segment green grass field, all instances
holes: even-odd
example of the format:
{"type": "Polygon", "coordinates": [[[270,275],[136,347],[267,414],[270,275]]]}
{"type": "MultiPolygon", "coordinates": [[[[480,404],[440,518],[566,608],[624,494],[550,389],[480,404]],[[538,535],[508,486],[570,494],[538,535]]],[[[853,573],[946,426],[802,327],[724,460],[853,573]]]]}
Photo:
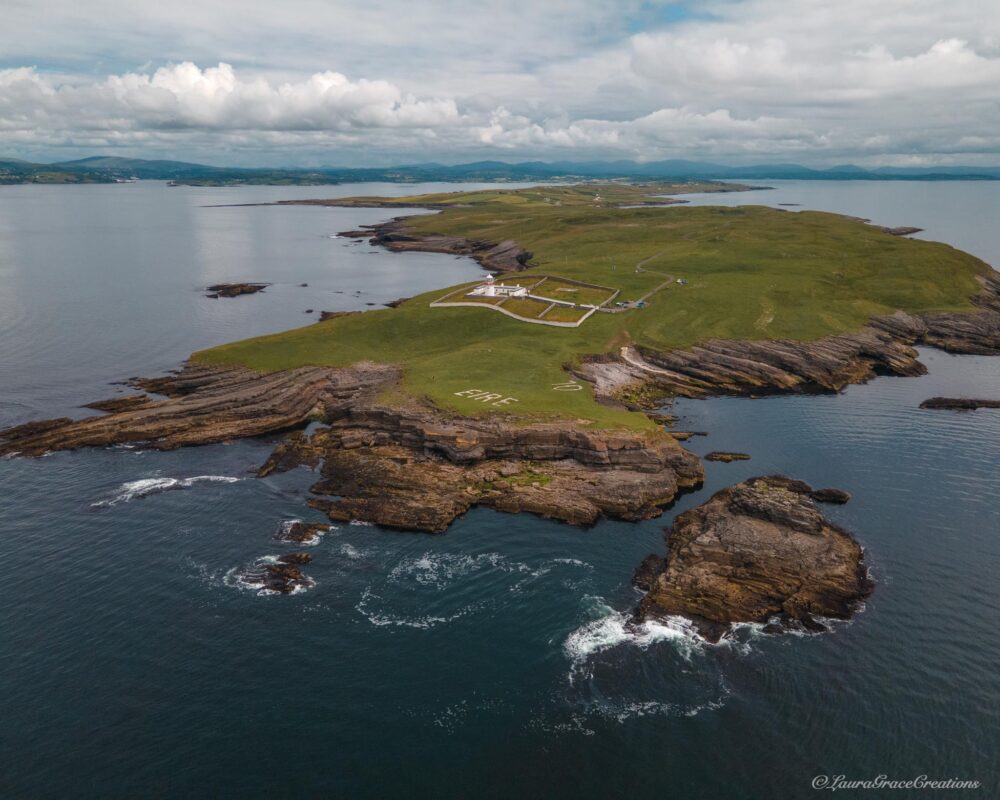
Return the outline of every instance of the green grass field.
{"type": "Polygon", "coordinates": [[[565,302],[571,302],[580,304],[599,305],[611,298],[615,289],[581,286],[554,278],[550,278],[532,289],[532,294],[542,297],[546,297],[565,302]]]}
{"type": "Polygon", "coordinates": [[[647,307],[618,314],[595,313],[579,328],[562,329],[525,323],[484,309],[429,307],[446,289],[413,298],[397,308],[342,317],[284,333],[233,343],[195,354],[196,361],[214,364],[241,364],[264,371],[310,364],[345,366],[364,360],[404,364],[404,392],[464,414],[488,413],[454,392],[477,388],[518,399],[503,411],[530,419],[557,417],[587,420],[595,426],[644,428],[653,425],[642,415],[610,409],[594,402],[588,391],[562,392],[552,388],[568,378],[564,366],[584,356],[608,352],[629,341],[655,348],[684,348],[712,338],[751,339],[782,338],[806,340],[860,328],[872,316],[902,310],[914,313],[973,310],[970,299],[980,288],[974,277],[990,268],[977,258],[943,244],[894,237],[866,224],[828,213],[783,211],[759,206],[723,207],[613,208],[608,202],[640,203],[646,188],[587,185],[583,187],[539,187],[534,189],[423,196],[413,201],[449,206],[440,213],[413,217],[407,225],[417,234],[438,233],[492,241],[512,239],[534,253],[529,273],[517,275],[522,284],[531,274],[549,274],[622,289],[618,300],[634,300],[664,282],[663,274],[636,271],[635,265],[646,259],[645,269],[689,280],[684,286],[673,283],[648,299],[647,307]]]}

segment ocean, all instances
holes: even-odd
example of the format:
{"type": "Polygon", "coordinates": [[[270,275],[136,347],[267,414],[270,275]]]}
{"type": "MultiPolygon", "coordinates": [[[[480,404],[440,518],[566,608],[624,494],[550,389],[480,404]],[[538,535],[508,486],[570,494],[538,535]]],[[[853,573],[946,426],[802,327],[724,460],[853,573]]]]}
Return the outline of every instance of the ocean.
{"type": "MultiPolygon", "coordinates": [[[[635,524],[608,520],[584,530],[528,516],[473,509],[443,535],[404,534],[366,525],[340,525],[311,546],[313,588],[291,596],[263,596],[238,580],[238,567],[287,551],[273,536],[287,520],[322,521],[304,502],[314,475],[303,469],[261,480],[251,477],[276,440],[250,441],[164,453],[118,448],[0,461],[0,557],[5,582],[0,607],[0,798],[254,797],[791,798],[810,796],[819,777],[979,780],[984,796],[996,795],[1000,770],[1000,412],[921,411],[918,402],[934,395],[1000,397],[1000,360],[921,350],[928,376],[878,379],[838,395],[677,401],[678,428],[708,432],[685,443],[694,451],[735,450],[752,454],[751,462],[706,463],[706,484],[657,519],[635,524]],[[664,551],[663,530],[674,516],[747,476],[776,473],[849,490],[852,502],[823,510],[862,542],[877,585],[863,612],[826,635],[769,637],[748,626],[720,645],[706,645],[680,627],[623,625],[638,598],[629,578],[645,554],[664,551]]],[[[335,234],[402,211],[231,205],[295,198],[466,189],[456,184],[198,188],[143,182],[125,185],[3,187],[0,191],[0,427],[43,417],[86,414],[79,404],[115,395],[114,382],[176,368],[192,350],[311,322],[320,310],[359,310],[482,274],[471,259],[434,254],[393,254],[335,234]],[[257,296],[212,300],[203,295],[208,283],[240,280],[273,283],[257,296]]],[[[871,218],[877,224],[923,226],[921,237],[947,242],[1000,267],[1000,182],[772,182],[773,191],[692,197],[704,204],[756,203],[828,210],[871,218]]]]}

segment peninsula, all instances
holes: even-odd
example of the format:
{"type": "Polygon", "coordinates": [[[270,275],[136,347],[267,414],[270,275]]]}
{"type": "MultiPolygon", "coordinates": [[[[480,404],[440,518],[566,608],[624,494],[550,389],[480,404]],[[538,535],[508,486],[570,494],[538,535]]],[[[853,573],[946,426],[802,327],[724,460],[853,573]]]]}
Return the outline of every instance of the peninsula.
{"type": "Polygon", "coordinates": [[[685,192],[745,189],[723,184],[591,183],[400,197],[297,201],[326,205],[437,208],[437,214],[402,217],[350,234],[390,248],[469,254],[498,276],[503,292],[488,278],[410,298],[392,308],[340,315],[294,330],[197,352],[178,375],[134,382],[145,394],[108,408],[106,416],[34,422],[0,432],[0,455],[40,455],[51,450],[138,442],[159,450],[292,430],[261,470],[262,474],[307,462],[322,470],[312,503],[335,520],[357,519],[409,530],[441,531],[472,505],[531,512],[586,525],[605,515],[626,519],[650,518],[702,479],[702,463],[644,411],[672,396],[835,391],[878,374],[915,375],[925,372],[912,345],[923,343],[959,353],[1000,354],[1000,280],[986,263],[944,244],[911,240],[858,220],[827,213],[795,212],[763,207],[685,207],[677,197],[685,192]],[[299,430],[314,420],[326,424],[310,435],[299,430]]]}

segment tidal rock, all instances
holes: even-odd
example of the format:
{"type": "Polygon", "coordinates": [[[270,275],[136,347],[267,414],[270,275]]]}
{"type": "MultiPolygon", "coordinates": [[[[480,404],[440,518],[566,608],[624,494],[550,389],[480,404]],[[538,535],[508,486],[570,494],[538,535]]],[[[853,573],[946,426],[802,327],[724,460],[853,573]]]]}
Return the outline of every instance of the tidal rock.
{"type": "Polygon", "coordinates": [[[922,409],[969,410],[975,410],[981,408],[1000,408],[1000,400],[960,398],[932,397],[922,402],[919,407],[922,409]]]}
{"type": "Polygon", "coordinates": [[[747,480],[714,494],[706,503],[678,516],[667,533],[668,551],[666,558],[648,557],[637,574],[636,584],[647,591],[636,613],[640,620],[680,614],[692,620],[706,638],[716,641],[736,622],[768,623],[774,618],[812,630],[824,627],[815,617],[848,618],[872,589],[863,560],[863,550],[851,535],[824,518],[810,498],[808,485],[778,475],[747,480]]]}
{"type": "Polygon", "coordinates": [[[310,545],[318,543],[322,535],[327,533],[333,526],[326,523],[308,523],[298,520],[282,522],[274,537],[276,541],[310,545]]]}
{"type": "Polygon", "coordinates": [[[257,589],[266,593],[271,592],[287,594],[313,587],[316,583],[300,569],[301,565],[309,563],[313,558],[307,553],[299,552],[284,555],[274,559],[260,559],[248,566],[237,571],[235,577],[237,584],[247,588],[257,589]]]}
{"type": "Polygon", "coordinates": [[[809,495],[814,501],[830,504],[836,504],[840,505],[845,504],[850,501],[851,495],[846,491],[834,488],[823,488],[810,491],[809,495]]]}
{"type": "Polygon", "coordinates": [[[249,294],[253,294],[262,291],[270,285],[269,283],[222,283],[205,287],[208,293],[206,296],[212,298],[229,298],[249,294]]]}
{"type": "Polygon", "coordinates": [[[735,461],[751,460],[751,456],[744,453],[720,451],[712,451],[704,456],[704,459],[708,461],[728,463],[735,461]]]}
{"type": "Polygon", "coordinates": [[[143,393],[138,395],[129,395],[85,404],[83,407],[110,413],[132,410],[144,407],[150,404],[153,400],[143,393]]]}

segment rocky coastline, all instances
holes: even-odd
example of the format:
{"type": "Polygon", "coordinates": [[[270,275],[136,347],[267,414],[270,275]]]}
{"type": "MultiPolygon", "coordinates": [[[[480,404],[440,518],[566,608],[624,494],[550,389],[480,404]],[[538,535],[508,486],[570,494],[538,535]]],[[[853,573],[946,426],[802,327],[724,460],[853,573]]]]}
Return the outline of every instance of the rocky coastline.
{"type": "Polygon", "coordinates": [[[782,476],[755,477],[719,491],[703,504],[678,516],[667,531],[667,555],[649,555],[637,570],[632,583],[646,592],[635,613],[637,623],[680,615],[692,621],[702,636],[716,642],[736,623],[764,623],[768,632],[776,633],[787,627],[818,631],[827,630],[821,618],[848,619],[872,590],[861,547],[849,533],[827,520],[815,505],[814,498],[833,497],[838,503],[847,494],[833,489],[813,490],[807,483],[782,476]]]}
{"type": "Polygon", "coordinates": [[[526,511],[575,524],[592,524],[603,515],[632,520],[655,517],[682,491],[699,485],[704,475],[699,460],[665,432],[590,431],[571,422],[529,423],[501,418],[467,418],[416,405],[401,410],[378,402],[378,393],[397,384],[400,370],[392,365],[361,364],[343,369],[313,367],[263,374],[240,368],[219,369],[189,365],[176,375],[132,382],[138,388],[167,396],[161,400],[142,395],[114,399],[120,410],[79,420],[66,418],[30,423],[0,431],[0,456],[39,456],[51,451],[135,443],[150,449],[164,450],[292,431],[261,468],[260,476],[304,464],[320,468],[321,479],[315,486],[312,504],[336,520],[361,520],[399,529],[439,532],[475,504],[512,512],[526,511]],[[327,424],[308,436],[301,429],[312,421],[327,424]]]}
{"type": "Polygon", "coordinates": [[[394,252],[429,252],[468,256],[472,257],[485,269],[492,272],[514,272],[526,269],[533,253],[522,248],[514,241],[489,242],[448,235],[436,234],[421,236],[413,233],[407,226],[408,217],[402,216],[386,222],[339,233],[341,237],[366,239],[374,246],[382,246],[394,252]]]}
{"type": "Polygon", "coordinates": [[[941,313],[914,315],[900,311],[891,315],[875,317],[859,331],[828,336],[812,341],[774,340],[711,340],[686,350],[661,351],[633,345],[621,348],[621,352],[588,359],[574,369],[576,376],[593,384],[598,397],[642,408],[668,396],[699,397],[718,395],[760,396],[769,394],[838,392],[850,384],[865,382],[878,375],[915,376],[926,374],[926,366],[919,361],[914,345],[927,345],[955,354],[1000,355],[1000,275],[980,276],[981,290],[972,300],[978,310],[967,313],[941,313]]]}
{"type": "MultiPolygon", "coordinates": [[[[703,474],[699,460],[665,429],[651,432],[592,431],[569,420],[534,424],[502,417],[466,418],[414,401],[402,408],[379,402],[379,393],[397,386],[402,372],[397,365],[362,363],[348,368],[310,367],[262,373],[235,367],[208,367],[190,363],[176,375],[130,382],[144,393],[89,404],[107,414],[78,420],[67,418],[31,422],[0,431],[0,456],[38,456],[57,450],[130,444],[163,450],[294,431],[262,468],[262,474],[304,463],[321,469],[312,504],[336,520],[358,519],[394,528],[439,532],[475,504],[512,512],[526,511],[576,524],[592,524],[603,515],[627,520],[655,517],[682,491],[699,485],[703,474]],[[327,425],[307,437],[300,430],[313,421],[327,425]]],[[[659,352],[633,346],[576,365],[574,374],[590,382],[599,401],[631,407],[650,405],[662,397],[836,391],[879,374],[918,375],[927,371],[911,345],[925,343],[956,353],[1000,354],[1000,277],[988,276],[975,300],[978,312],[916,316],[902,313],[876,318],[859,331],[811,341],[712,341],[686,351],[659,352]]]]}

